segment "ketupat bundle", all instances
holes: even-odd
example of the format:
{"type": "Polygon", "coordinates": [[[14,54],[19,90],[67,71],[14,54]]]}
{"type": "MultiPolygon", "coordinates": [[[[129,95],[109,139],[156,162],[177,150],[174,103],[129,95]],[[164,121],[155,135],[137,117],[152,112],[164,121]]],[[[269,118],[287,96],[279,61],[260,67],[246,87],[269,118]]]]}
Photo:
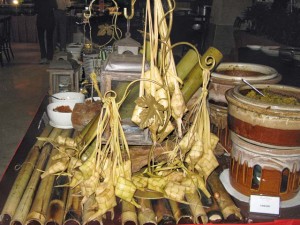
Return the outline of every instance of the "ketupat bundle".
{"type": "MultiPolygon", "coordinates": [[[[147,1],[147,13],[146,17],[149,24],[148,30],[149,34],[150,56],[150,65],[156,64],[147,73],[144,89],[146,89],[141,91],[141,97],[136,101],[138,110],[136,110],[133,116],[133,121],[143,128],[149,128],[155,147],[157,140],[161,140],[161,135],[169,123],[172,122],[170,114],[176,122],[177,126],[177,135],[178,141],[173,150],[169,152],[169,159],[162,167],[154,164],[149,165],[146,173],[150,176],[147,180],[147,187],[148,189],[163,193],[165,197],[178,201],[184,201],[183,197],[191,187],[187,188],[180,182],[166,181],[165,176],[162,176],[158,171],[163,170],[171,172],[177,170],[184,174],[183,183],[187,180],[193,180],[192,176],[201,175],[191,184],[194,189],[200,188],[209,197],[209,193],[205,187],[206,180],[210,173],[219,165],[213,153],[217,140],[216,136],[210,133],[210,125],[209,116],[207,108],[207,96],[208,92],[207,88],[210,77],[210,70],[216,66],[216,62],[210,54],[207,58],[201,59],[197,51],[198,59],[197,65],[202,73],[202,90],[201,94],[194,104],[186,123],[188,130],[182,139],[181,123],[182,118],[186,111],[182,93],[179,87],[181,81],[177,76],[173,58],[170,49],[170,40],[168,36],[169,29],[166,24],[164,11],[160,1],[155,1],[152,14],[150,8],[150,1],[147,1]],[[162,89],[167,90],[168,97],[164,100],[169,100],[169,104],[165,104],[168,108],[162,106],[154,97],[160,86],[155,85],[151,86],[151,82],[161,84],[160,80],[164,81],[162,89]],[[157,64],[157,37],[162,41],[161,48],[162,63],[157,64]],[[179,159],[187,165],[175,163],[179,159]],[[161,78],[157,78],[158,74],[159,69],[161,78]],[[206,63],[203,68],[202,62],[206,63]],[[150,17],[154,14],[154,18],[150,17]],[[176,191],[172,191],[173,187],[176,191]],[[151,116],[149,112],[153,113],[151,116]]],[[[174,5],[168,0],[169,7],[171,12],[174,5]]],[[[138,184],[138,188],[144,189],[145,185],[138,184]]],[[[145,27],[145,34],[147,30],[145,27]]]]}

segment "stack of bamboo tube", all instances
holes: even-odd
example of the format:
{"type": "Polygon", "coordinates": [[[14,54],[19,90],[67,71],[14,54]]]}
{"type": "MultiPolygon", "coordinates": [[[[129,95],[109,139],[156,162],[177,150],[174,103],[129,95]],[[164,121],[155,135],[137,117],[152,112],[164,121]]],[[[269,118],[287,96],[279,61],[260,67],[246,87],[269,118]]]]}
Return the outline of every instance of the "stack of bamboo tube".
{"type": "MultiPolygon", "coordinates": [[[[50,200],[55,200],[52,194],[55,177],[50,177],[41,181],[40,174],[44,170],[52,164],[51,155],[55,154],[56,150],[48,143],[38,140],[30,150],[16,179],[7,198],[1,213],[1,216],[3,224],[28,224],[32,222],[35,222],[39,224],[44,224],[50,217],[47,211],[50,200]]],[[[55,128],[53,129],[48,125],[43,131],[40,136],[43,137],[55,138],[59,135],[66,136],[70,136],[72,131],[73,130],[63,130],[55,128]]]]}
{"type": "MultiPolygon", "coordinates": [[[[82,209],[80,191],[78,188],[69,188],[66,184],[68,180],[66,175],[49,176],[41,180],[41,171],[45,170],[56,162],[50,157],[57,154],[57,149],[51,145],[42,141],[38,140],[30,150],[16,179],[7,198],[4,206],[1,212],[1,221],[3,225],[45,225],[72,225],[89,224],[97,222],[107,224],[114,222],[125,224],[129,223],[140,224],[163,224],[170,223],[174,224],[193,223],[206,223],[210,221],[209,217],[211,209],[216,210],[226,219],[233,215],[237,218],[242,218],[238,210],[230,199],[219,180],[217,175],[214,173],[209,177],[208,182],[212,187],[213,192],[218,194],[218,198],[215,199],[216,204],[212,207],[202,205],[201,198],[197,193],[185,195],[188,204],[186,204],[163,198],[144,198],[138,197],[137,201],[142,207],[137,209],[133,204],[125,201],[119,202],[115,208],[108,212],[103,217],[97,218],[93,221],[88,221],[88,219],[94,212],[94,198],[90,198],[82,209]]],[[[68,137],[72,135],[72,130],[63,130],[47,126],[39,136],[44,137],[54,138],[59,135],[63,137],[68,137]]]]}

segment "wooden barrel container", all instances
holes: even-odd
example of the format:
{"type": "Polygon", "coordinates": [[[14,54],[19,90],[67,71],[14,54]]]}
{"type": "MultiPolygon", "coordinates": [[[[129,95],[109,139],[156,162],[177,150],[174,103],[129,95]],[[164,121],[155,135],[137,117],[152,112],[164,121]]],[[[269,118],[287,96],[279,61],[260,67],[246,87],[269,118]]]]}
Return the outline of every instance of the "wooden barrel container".
{"type": "Polygon", "coordinates": [[[240,192],[248,196],[254,194],[259,194],[271,196],[278,196],[283,200],[287,200],[292,198],[299,192],[300,172],[300,89],[298,88],[280,85],[254,84],[256,88],[264,93],[266,97],[261,97],[248,86],[240,85],[227,91],[226,96],[228,103],[228,126],[231,131],[232,149],[231,154],[230,177],[230,181],[233,187],[240,192]],[[251,90],[254,97],[248,95],[251,90]]]}
{"type": "Polygon", "coordinates": [[[278,149],[256,145],[246,141],[234,133],[231,133],[232,145],[230,171],[230,183],[239,192],[247,196],[258,194],[270,196],[279,196],[283,200],[287,200],[295,197],[299,190],[300,178],[300,147],[287,149],[283,148],[278,149]]]}
{"type": "Polygon", "coordinates": [[[239,63],[230,62],[226,63],[221,63],[217,68],[211,75],[211,78],[209,86],[209,100],[210,114],[212,130],[219,138],[221,143],[229,153],[231,150],[231,144],[230,133],[228,129],[227,122],[227,107],[228,103],[225,97],[225,92],[230,89],[234,87],[243,83],[242,80],[243,78],[251,83],[275,84],[281,81],[281,76],[274,68],[262,65],[257,64],[245,63],[239,63]]]}

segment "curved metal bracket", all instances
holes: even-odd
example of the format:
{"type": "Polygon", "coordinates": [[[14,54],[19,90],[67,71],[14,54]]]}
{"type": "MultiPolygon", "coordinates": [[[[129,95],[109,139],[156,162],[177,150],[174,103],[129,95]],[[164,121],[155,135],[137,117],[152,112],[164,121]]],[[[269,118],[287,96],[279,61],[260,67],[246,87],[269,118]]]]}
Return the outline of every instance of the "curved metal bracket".
{"type": "Polygon", "coordinates": [[[137,0],[131,0],[131,12],[130,17],[127,12],[127,8],[124,8],[124,17],[128,20],[132,19],[134,15],[134,5],[136,1],[137,0]]]}

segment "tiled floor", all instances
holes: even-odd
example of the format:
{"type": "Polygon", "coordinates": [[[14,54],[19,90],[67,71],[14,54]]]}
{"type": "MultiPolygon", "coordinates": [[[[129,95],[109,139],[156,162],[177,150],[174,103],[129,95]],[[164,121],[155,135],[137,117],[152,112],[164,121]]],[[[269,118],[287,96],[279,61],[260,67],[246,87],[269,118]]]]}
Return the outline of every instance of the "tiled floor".
{"type": "Polygon", "coordinates": [[[48,90],[49,83],[48,80],[47,65],[42,65],[38,64],[40,57],[38,44],[24,43],[14,43],[12,47],[14,52],[15,57],[9,64],[5,63],[4,67],[0,67],[0,178],[4,172],[5,169],[23,137],[35,114],[37,109],[48,90]]]}

